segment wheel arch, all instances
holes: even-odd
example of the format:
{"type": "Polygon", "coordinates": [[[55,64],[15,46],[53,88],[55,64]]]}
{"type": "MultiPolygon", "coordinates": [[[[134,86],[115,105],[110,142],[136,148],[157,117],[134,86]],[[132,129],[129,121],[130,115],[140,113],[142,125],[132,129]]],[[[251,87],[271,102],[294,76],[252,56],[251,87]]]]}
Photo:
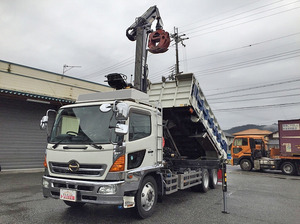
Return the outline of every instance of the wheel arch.
{"type": "Polygon", "coordinates": [[[291,159],[284,159],[280,164],[279,166],[283,173],[287,175],[291,175],[298,174],[298,166],[297,162],[291,159]],[[293,170],[294,169],[291,173],[285,173],[283,170],[283,166],[288,163],[289,163],[293,166],[293,170]]]}
{"type": "Polygon", "coordinates": [[[237,166],[238,165],[240,165],[240,162],[244,159],[248,159],[252,164],[253,166],[254,164],[254,162],[251,156],[243,156],[239,158],[237,166]]]}
{"type": "Polygon", "coordinates": [[[161,202],[162,198],[162,197],[164,194],[163,177],[162,173],[157,170],[156,171],[152,171],[148,172],[144,175],[143,176],[140,181],[139,184],[139,188],[140,188],[144,179],[148,176],[152,176],[155,180],[157,185],[158,197],[158,202],[161,202]]]}

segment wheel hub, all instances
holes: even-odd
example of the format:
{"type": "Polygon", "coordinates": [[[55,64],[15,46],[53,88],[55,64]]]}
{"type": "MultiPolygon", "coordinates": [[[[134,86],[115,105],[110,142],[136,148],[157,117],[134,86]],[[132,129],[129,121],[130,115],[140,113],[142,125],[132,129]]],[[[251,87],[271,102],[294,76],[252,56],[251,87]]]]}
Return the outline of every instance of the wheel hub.
{"type": "Polygon", "coordinates": [[[147,183],[144,187],[142,191],[141,198],[141,202],[142,206],[145,211],[149,211],[152,207],[154,203],[155,195],[154,188],[151,183],[147,183]]]}

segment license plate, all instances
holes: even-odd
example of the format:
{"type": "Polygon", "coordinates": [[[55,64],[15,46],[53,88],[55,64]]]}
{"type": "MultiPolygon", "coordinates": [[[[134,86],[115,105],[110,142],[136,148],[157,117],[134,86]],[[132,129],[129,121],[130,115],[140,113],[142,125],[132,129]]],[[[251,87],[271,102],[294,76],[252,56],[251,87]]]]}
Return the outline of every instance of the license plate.
{"type": "Polygon", "coordinates": [[[74,190],[64,189],[60,189],[60,198],[61,200],[72,201],[76,201],[76,191],[74,190]]]}

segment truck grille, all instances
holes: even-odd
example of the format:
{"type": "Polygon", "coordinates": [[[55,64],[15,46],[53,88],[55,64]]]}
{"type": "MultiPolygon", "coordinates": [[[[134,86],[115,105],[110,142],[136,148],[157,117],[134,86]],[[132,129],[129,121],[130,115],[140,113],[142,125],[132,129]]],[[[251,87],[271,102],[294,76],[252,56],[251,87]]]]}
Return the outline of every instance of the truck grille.
{"type": "Polygon", "coordinates": [[[78,170],[74,172],[69,169],[69,163],[61,163],[55,162],[51,162],[49,163],[51,172],[57,174],[77,175],[80,176],[99,176],[99,177],[103,175],[106,169],[106,165],[102,164],[80,164],[80,166],[78,170]]]}

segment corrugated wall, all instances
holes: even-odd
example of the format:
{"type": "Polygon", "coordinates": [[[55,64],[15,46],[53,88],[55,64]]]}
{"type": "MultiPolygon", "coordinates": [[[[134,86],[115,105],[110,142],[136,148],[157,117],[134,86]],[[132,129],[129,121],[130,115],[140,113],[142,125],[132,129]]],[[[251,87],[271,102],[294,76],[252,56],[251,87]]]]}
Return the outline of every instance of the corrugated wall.
{"type": "Polygon", "coordinates": [[[3,170],[8,169],[43,168],[43,163],[45,150],[47,137],[45,131],[39,129],[39,121],[49,108],[57,109],[57,107],[53,105],[30,102],[0,97],[0,164],[3,170]]]}

